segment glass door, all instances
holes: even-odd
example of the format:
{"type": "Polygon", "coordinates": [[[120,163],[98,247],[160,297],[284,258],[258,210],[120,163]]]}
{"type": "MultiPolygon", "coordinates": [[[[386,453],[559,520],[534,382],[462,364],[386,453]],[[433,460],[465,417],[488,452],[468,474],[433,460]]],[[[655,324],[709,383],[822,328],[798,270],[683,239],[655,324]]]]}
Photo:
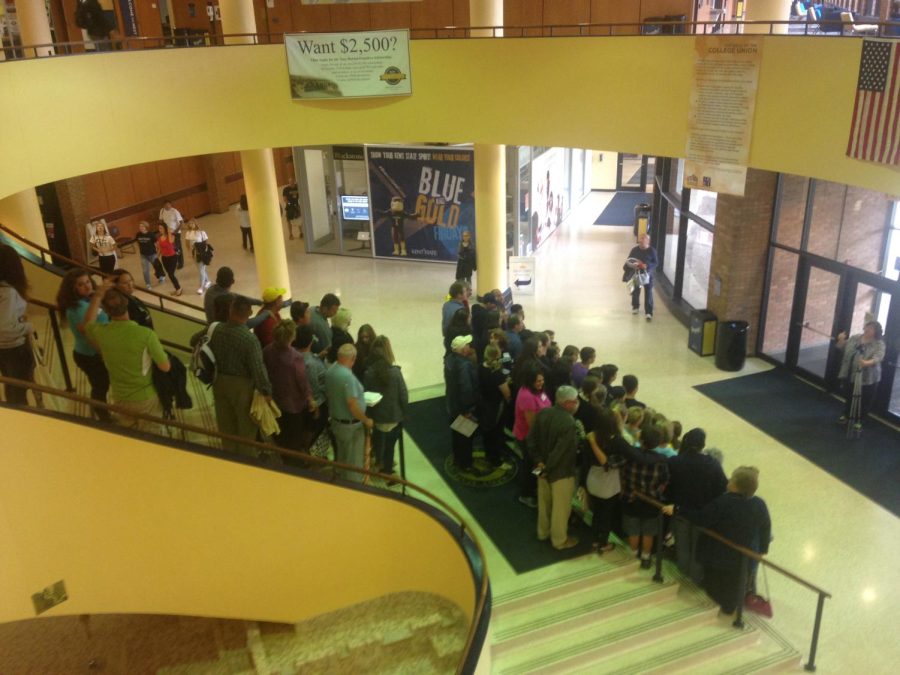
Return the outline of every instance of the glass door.
{"type": "Polygon", "coordinates": [[[646,191],[647,183],[647,173],[648,157],[639,154],[623,153],[619,153],[618,156],[616,191],[646,191]]]}
{"type": "Polygon", "coordinates": [[[841,275],[819,267],[810,265],[805,267],[806,277],[801,285],[805,290],[800,321],[796,328],[796,366],[824,382],[828,369],[832,340],[835,330],[839,293],[841,284],[841,275]]]}

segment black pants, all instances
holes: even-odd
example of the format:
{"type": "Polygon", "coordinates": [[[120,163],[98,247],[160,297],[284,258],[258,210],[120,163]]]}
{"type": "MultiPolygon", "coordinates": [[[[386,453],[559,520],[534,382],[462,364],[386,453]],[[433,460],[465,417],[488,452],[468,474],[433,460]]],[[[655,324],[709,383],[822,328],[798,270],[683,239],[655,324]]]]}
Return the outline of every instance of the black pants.
{"type": "Polygon", "coordinates": [[[502,463],[506,444],[504,428],[502,423],[498,421],[492,429],[482,429],[486,458],[492,466],[498,466],[502,463]]]}
{"type": "MultiPolygon", "coordinates": [[[[107,402],[107,395],[110,385],[108,372],[100,354],[89,356],[73,351],[73,358],[75,363],[85,374],[91,386],[91,399],[105,403],[107,402]]],[[[109,411],[104,408],[94,407],[94,412],[101,421],[109,421],[111,417],[109,411]]]]}
{"type": "Polygon", "coordinates": [[[619,494],[605,499],[591,495],[590,500],[593,517],[592,520],[592,531],[595,542],[601,547],[605,546],[609,543],[609,538],[621,509],[621,500],[619,494]]]}
{"type": "Polygon", "coordinates": [[[537,477],[532,473],[534,469],[534,464],[527,447],[525,440],[517,440],[516,442],[522,454],[520,470],[520,498],[537,499],[537,477]]]}
{"type": "Polygon", "coordinates": [[[290,413],[283,410],[281,416],[278,420],[281,431],[275,438],[277,445],[284,448],[301,452],[306,452],[309,446],[304,446],[306,437],[304,433],[306,422],[306,418],[304,412],[296,413],[290,413]]]}
{"type": "Polygon", "coordinates": [[[740,568],[705,567],[704,572],[704,587],[710,597],[719,604],[724,613],[730,614],[735,611],[739,602],[743,602],[746,589],[746,579],[742,580],[740,568]]]}
{"type": "MultiPolygon", "coordinates": [[[[0,349],[0,372],[3,376],[23,380],[33,380],[34,358],[30,345],[27,341],[22,345],[6,349],[0,349]]],[[[5,385],[5,399],[7,403],[17,405],[27,405],[27,389],[10,385],[5,385]]]]}
{"type": "Polygon", "coordinates": [[[632,293],[632,309],[639,309],[640,305],[640,301],[641,287],[644,291],[644,303],[645,313],[652,315],[653,313],[653,279],[652,275],[648,284],[642,287],[638,286],[632,293]]]}
{"type": "Polygon", "coordinates": [[[174,245],[176,250],[177,260],[177,269],[182,269],[184,265],[184,261],[182,245],[181,231],[174,233],[174,245]]]}
{"type": "MultiPolygon", "coordinates": [[[[862,422],[866,420],[872,405],[874,399],[878,384],[874,383],[869,385],[862,385],[861,389],[860,410],[859,421],[862,422]]],[[[849,417],[852,403],[853,389],[853,378],[851,377],[843,381],[843,389],[846,396],[843,415],[849,417]]]]}
{"type": "Polygon", "coordinates": [[[112,273],[115,269],[117,260],[116,255],[113,254],[109,255],[99,255],[99,265],[101,272],[108,274],[112,273]]]}
{"type": "Polygon", "coordinates": [[[472,464],[473,439],[455,431],[451,430],[452,438],[452,450],[454,462],[459,469],[466,470],[470,468],[472,464]]]}
{"type": "Polygon", "coordinates": [[[178,256],[164,256],[162,259],[163,265],[169,278],[172,282],[176,290],[180,290],[181,287],[176,277],[176,269],[178,265],[178,256]]]}
{"type": "Polygon", "coordinates": [[[251,228],[245,228],[241,227],[242,241],[242,245],[245,250],[249,248],[252,252],[254,248],[251,228]]]}

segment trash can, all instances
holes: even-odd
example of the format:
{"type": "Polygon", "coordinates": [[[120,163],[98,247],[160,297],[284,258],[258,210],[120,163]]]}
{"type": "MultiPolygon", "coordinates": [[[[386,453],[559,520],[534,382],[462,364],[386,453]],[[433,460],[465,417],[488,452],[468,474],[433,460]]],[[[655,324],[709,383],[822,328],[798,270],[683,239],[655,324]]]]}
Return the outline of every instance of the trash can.
{"type": "Polygon", "coordinates": [[[649,232],[651,208],[649,204],[645,203],[637,203],[634,208],[634,220],[633,225],[634,235],[636,239],[649,232]]]}
{"type": "Polygon", "coordinates": [[[715,363],[719,369],[727,371],[740,371],[745,364],[749,327],[749,323],[745,321],[721,321],[718,326],[716,342],[715,363]]]}
{"type": "Polygon", "coordinates": [[[688,344],[689,349],[701,356],[706,356],[713,355],[716,351],[717,316],[706,310],[695,310],[691,313],[690,320],[690,326],[688,344]]]}

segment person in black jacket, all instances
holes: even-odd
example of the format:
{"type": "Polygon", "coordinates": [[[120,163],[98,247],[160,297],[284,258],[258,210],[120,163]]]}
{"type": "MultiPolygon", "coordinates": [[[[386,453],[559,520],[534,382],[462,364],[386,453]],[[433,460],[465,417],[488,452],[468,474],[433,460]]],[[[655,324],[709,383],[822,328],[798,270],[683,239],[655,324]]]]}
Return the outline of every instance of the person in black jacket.
{"type": "Polygon", "coordinates": [[[464,281],[471,284],[471,278],[477,267],[476,253],[474,245],[471,240],[471,234],[469,230],[464,230],[461,235],[461,239],[458,251],[458,257],[456,271],[456,280],[460,281],[464,281]]]}
{"type": "MultiPolygon", "coordinates": [[[[679,455],[668,459],[670,479],[666,492],[667,501],[673,503],[677,509],[681,510],[686,518],[692,513],[700,510],[725,492],[728,481],[720,464],[712,456],[702,453],[706,440],[706,435],[703,429],[695,428],[687,432],[681,441],[679,455]]],[[[672,524],[672,530],[675,537],[677,561],[679,568],[697,583],[701,583],[703,576],[702,566],[697,559],[696,552],[698,533],[686,520],[677,517],[672,524]]]]}
{"type": "MultiPolygon", "coordinates": [[[[446,389],[446,400],[450,424],[461,415],[474,421],[479,398],[478,377],[471,346],[472,335],[456,336],[449,345],[451,350],[444,360],[444,374],[446,389]]],[[[451,429],[454,464],[462,471],[468,471],[472,466],[473,438],[451,429]]]]}
{"type": "Polygon", "coordinates": [[[408,390],[400,368],[396,363],[389,338],[382,335],[375,338],[371,346],[370,356],[363,380],[366,390],[382,394],[382,400],[371,408],[371,416],[374,421],[372,442],[376,460],[381,472],[390,475],[394,475],[394,450],[402,432],[401,424],[405,415],[408,402],[408,390]]]}

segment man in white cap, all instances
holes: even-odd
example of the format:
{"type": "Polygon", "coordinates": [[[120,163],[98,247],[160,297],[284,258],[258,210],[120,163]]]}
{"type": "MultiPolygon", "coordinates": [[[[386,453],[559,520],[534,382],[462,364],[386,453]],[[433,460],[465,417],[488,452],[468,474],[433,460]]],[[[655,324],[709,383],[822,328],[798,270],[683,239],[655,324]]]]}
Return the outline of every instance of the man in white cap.
{"type": "MultiPolygon", "coordinates": [[[[472,356],[472,335],[456,336],[452,341],[450,353],[444,357],[444,374],[446,390],[446,399],[449,417],[451,423],[461,415],[474,421],[479,392],[476,366],[472,356]]],[[[472,466],[473,438],[452,429],[452,449],[454,462],[459,470],[468,471],[472,466]]]]}

